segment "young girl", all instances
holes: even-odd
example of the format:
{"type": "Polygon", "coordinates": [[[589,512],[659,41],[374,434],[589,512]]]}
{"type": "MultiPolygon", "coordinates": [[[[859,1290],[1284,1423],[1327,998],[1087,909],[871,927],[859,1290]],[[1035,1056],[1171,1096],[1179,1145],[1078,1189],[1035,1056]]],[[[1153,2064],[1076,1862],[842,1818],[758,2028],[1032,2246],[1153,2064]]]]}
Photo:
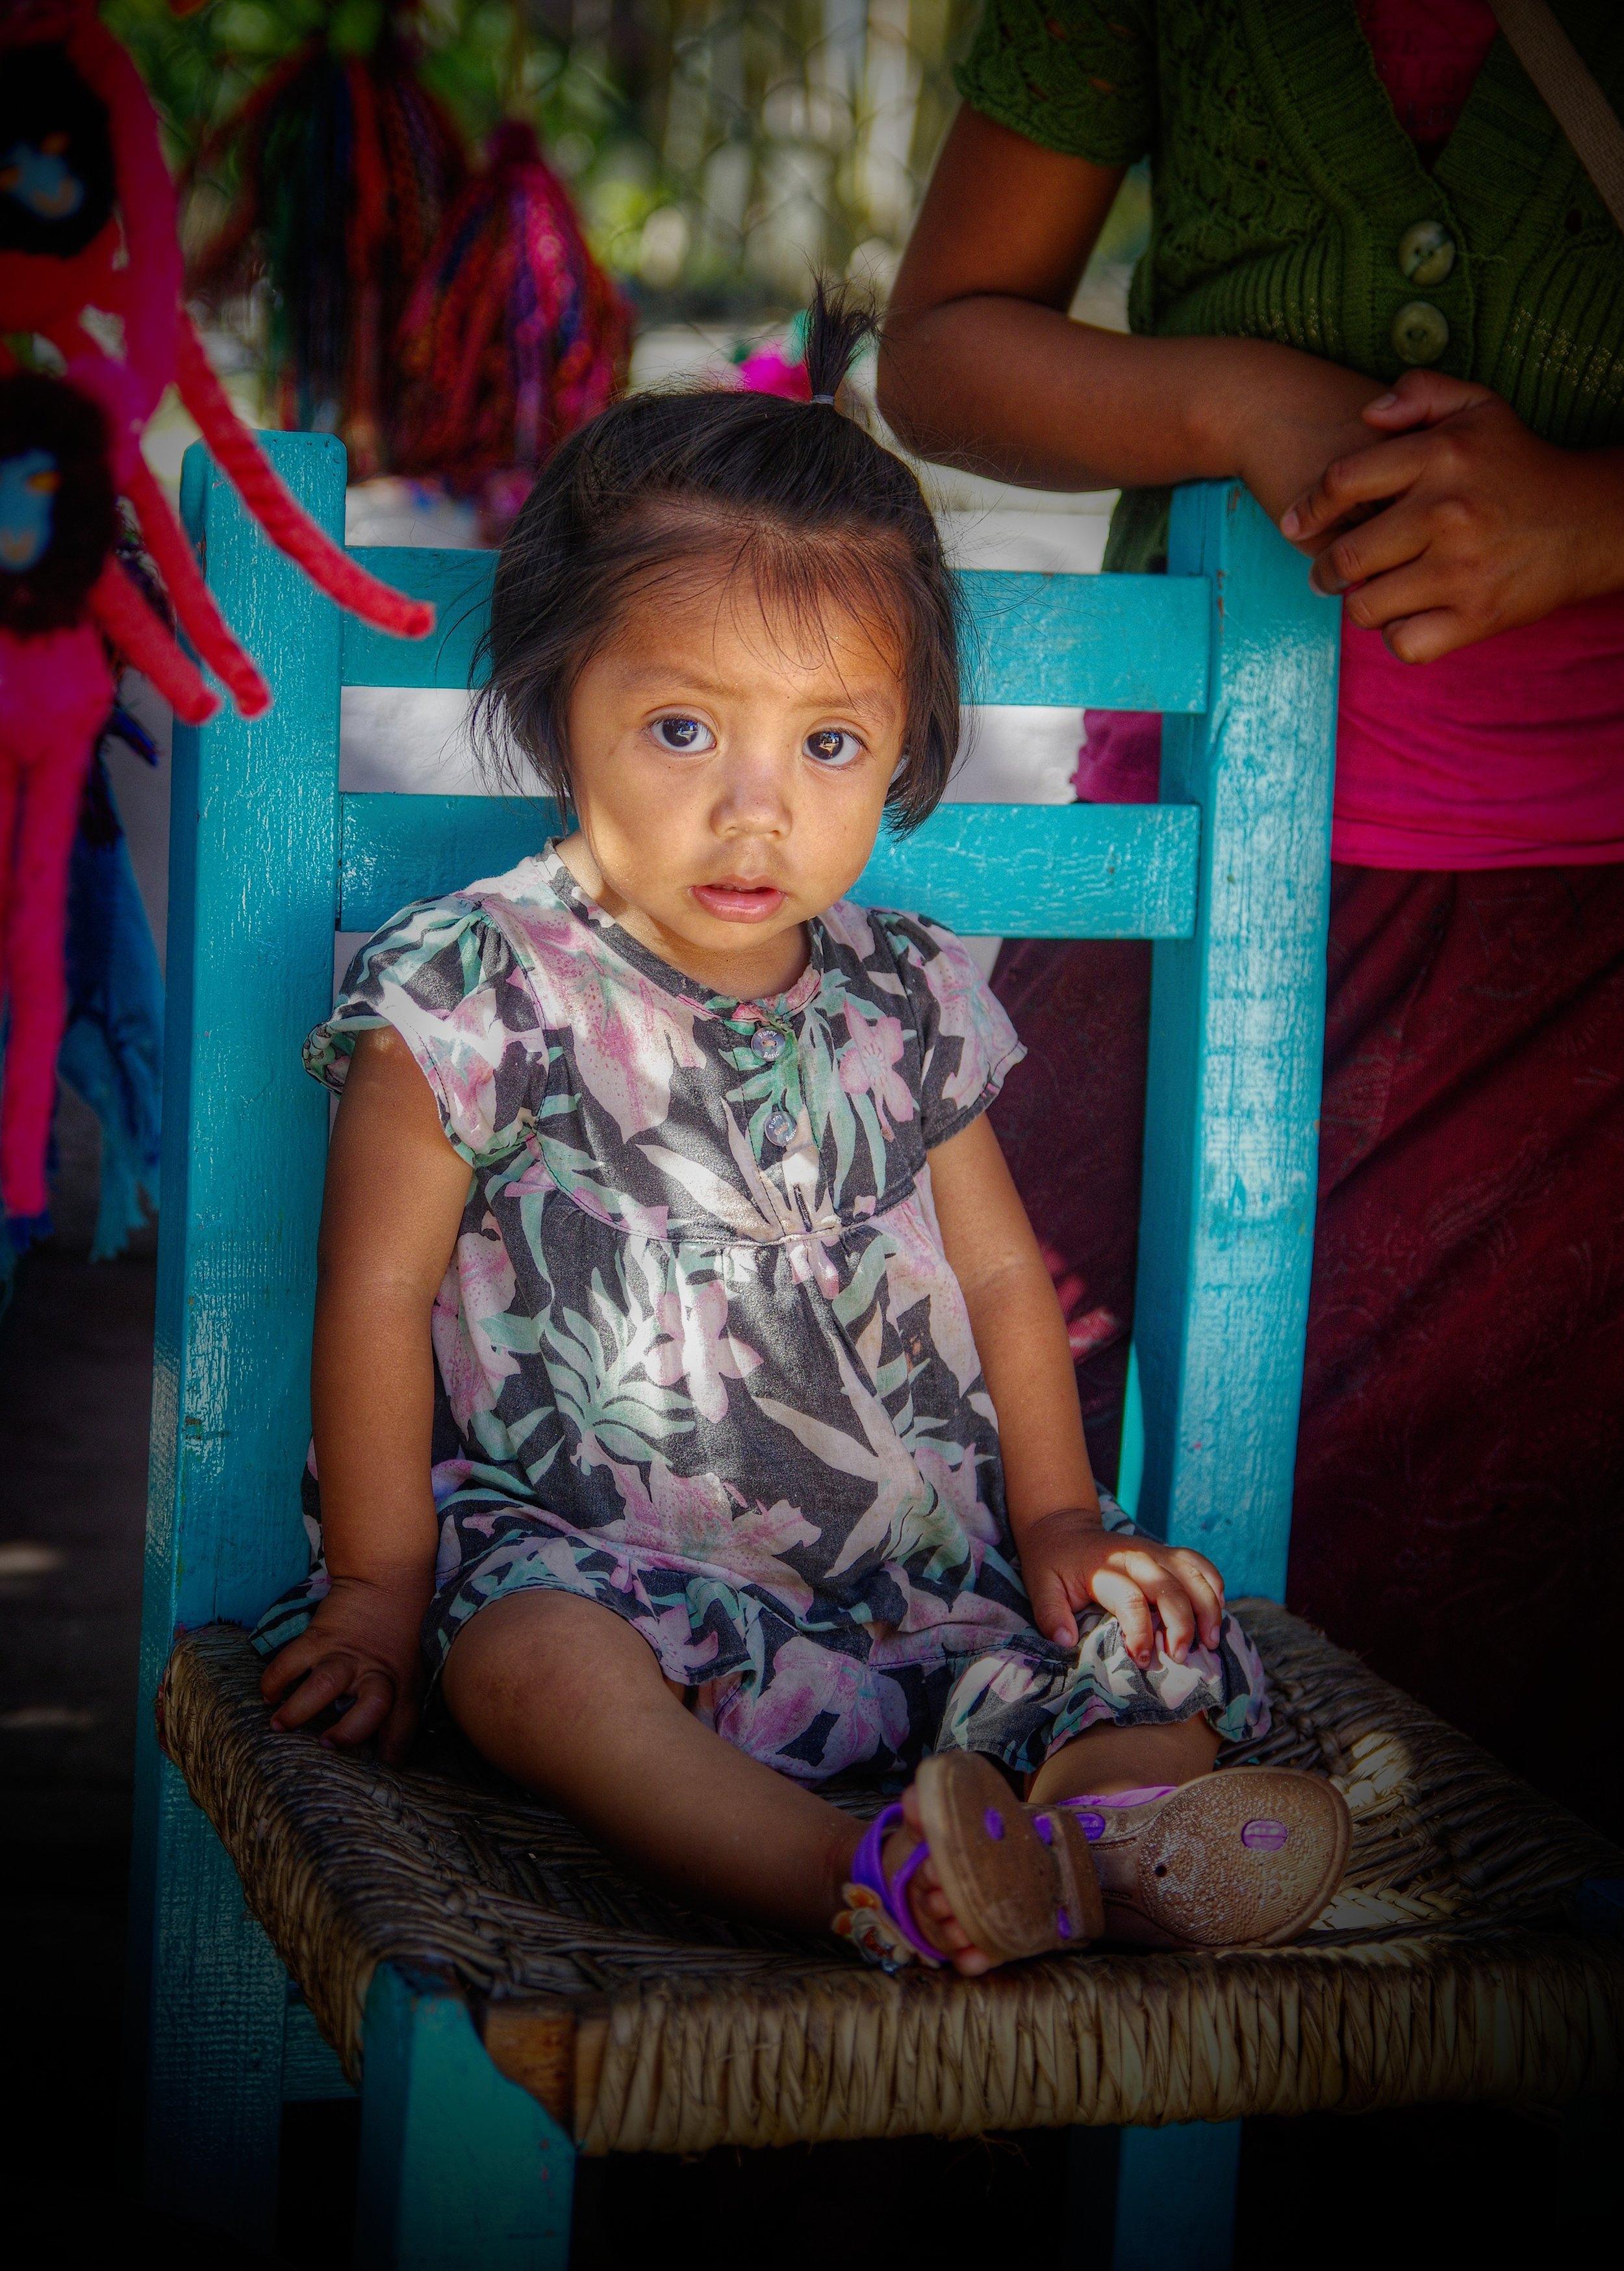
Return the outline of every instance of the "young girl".
{"type": "Polygon", "coordinates": [[[296,1729],[348,1699],[326,1740],[404,1754],[427,1677],[483,1754],[569,1812],[606,1848],[693,1903],[847,1934],[879,1962],[948,1962],[965,1973],[1100,1934],[1205,1943],[1292,1937],[1330,1897],[1347,1850],[1343,1802],[1315,1777],[1254,1768],[1210,1775],[1220,1745],[1267,1727],[1262,1667],[1203,1556],[1107,1529],[1085,1452],[1065,1332],[1047,1272],[983,1113],[1020,1050],[966,952],[936,925],[847,901],[886,818],[915,825],[940,798],[959,740],[956,593],[914,477],[834,406],[862,321],[819,301],[806,348],[812,401],[715,392],[629,399],[574,436],[547,465],[502,552],[494,589],[486,713],[575,817],[575,830],[508,875],[404,911],[363,949],[306,1060],[341,1096],[328,1172],[312,1377],[323,1560],[261,1627],[276,1726],[296,1729]],[[908,1787],[869,1828],[816,1792],[852,1768],[908,1787]]]}

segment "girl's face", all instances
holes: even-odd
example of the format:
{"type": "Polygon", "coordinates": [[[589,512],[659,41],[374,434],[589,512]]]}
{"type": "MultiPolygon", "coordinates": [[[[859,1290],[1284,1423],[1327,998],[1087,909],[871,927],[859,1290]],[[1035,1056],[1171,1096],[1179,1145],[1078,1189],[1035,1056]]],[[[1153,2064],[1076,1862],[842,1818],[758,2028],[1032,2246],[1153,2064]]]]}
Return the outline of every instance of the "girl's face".
{"type": "Polygon", "coordinates": [[[582,673],[569,711],[570,770],[579,830],[559,847],[565,864],[591,897],[662,958],[721,993],[752,999],[794,984],[808,959],[805,923],[849,890],[871,856],[902,742],[905,697],[888,643],[832,607],[819,623],[797,626],[766,615],[751,586],[715,582],[662,592],[633,606],[616,637],[582,673]]]}

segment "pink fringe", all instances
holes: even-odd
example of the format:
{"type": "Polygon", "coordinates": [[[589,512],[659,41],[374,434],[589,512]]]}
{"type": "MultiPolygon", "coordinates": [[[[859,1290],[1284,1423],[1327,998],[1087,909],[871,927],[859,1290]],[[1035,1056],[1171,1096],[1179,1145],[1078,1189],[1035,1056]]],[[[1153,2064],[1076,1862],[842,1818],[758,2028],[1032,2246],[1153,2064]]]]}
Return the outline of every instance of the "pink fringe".
{"type": "Polygon", "coordinates": [[[271,696],[264,679],[233,637],[213,600],[181,526],[174,518],[154,477],[143,461],[126,481],[126,491],[136,508],[145,545],[162,577],[180,621],[206,663],[229,689],[241,715],[247,719],[261,715],[271,706],[271,696]]]}
{"type": "Polygon", "coordinates": [[[434,611],[430,604],[412,600],[361,570],[309,519],[280,481],[237,416],[209,364],[189,317],[182,311],[177,325],[177,378],[182,398],[218,463],[267,536],[341,607],[396,637],[422,638],[434,627],[434,611]]]}
{"type": "Polygon", "coordinates": [[[108,558],[88,600],[91,613],[122,656],[150,679],[183,722],[196,726],[204,723],[219,710],[219,697],[208,688],[117,562],[108,558]]]}

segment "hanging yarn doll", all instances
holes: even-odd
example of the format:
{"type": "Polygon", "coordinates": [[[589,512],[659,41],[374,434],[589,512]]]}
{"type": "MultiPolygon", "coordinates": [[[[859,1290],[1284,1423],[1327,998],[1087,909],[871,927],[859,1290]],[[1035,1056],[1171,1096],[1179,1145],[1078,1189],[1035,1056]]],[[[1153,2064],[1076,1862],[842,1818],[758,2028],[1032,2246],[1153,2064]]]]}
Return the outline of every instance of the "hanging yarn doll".
{"type": "Polygon", "coordinates": [[[353,477],[366,480],[390,465],[397,383],[393,343],[408,296],[466,169],[456,127],[419,76],[412,40],[394,15],[386,12],[371,53],[343,52],[323,31],[286,58],[204,143],[191,171],[204,175],[234,151],[239,190],[219,232],[189,263],[189,291],[211,303],[244,288],[263,271],[271,285],[270,362],[277,390],[278,422],[294,428],[337,431],[347,444],[353,477]]]}
{"type": "Polygon", "coordinates": [[[97,22],[92,0],[16,0],[0,19],[0,323],[7,334],[43,339],[63,361],[60,376],[24,369],[0,346],[0,975],[10,1009],[0,1119],[0,1202],[11,1217],[35,1218],[46,1209],[45,1164],[65,1003],[62,964],[67,868],[80,793],[114,689],[102,641],[149,677],[184,720],[200,724],[218,704],[114,554],[117,496],[128,497],[182,628],[248,716],[268,706],[268,689],[219,616],[185,537],[140,454],[141,436],[159,398],[173,379],[222,471],[268,535],[337,602],[397,635],[423,636],[433,614],[365,574],[302,513],[237,418],[181,304],[174,197],[150,101],[128,55],[97,22]],[[114,319],[122,336],[116,357],[100,348],[82,319],[91,309],[114,319]]]}
{"type": "Polygon", "coordinates": [[[492,138],[486,166],[454,203],[403,318],[398,349],[406,380],[396,447],[397,471],[439,475],[457,493],[479,497],[488,540],[499,540],[552,449],[611,401],[625,383],[631,332],[631,309],[590,254],[563,182],[542,158],[532,128],[508,119],[492,138]]]}

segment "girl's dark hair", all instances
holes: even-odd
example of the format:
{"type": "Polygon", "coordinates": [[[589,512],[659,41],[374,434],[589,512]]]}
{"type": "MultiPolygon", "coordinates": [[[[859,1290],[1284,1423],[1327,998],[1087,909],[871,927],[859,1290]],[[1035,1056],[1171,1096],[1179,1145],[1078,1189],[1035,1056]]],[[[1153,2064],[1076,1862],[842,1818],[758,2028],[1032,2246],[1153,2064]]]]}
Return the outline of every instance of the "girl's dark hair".
{"type": "Polygon", "coordinates": [[[961,601],[930,510],[911,470],[834,406],[857,346],[875,330],[873,313],[819,284],[813,295],[805,353],[812,402],[722,389],[640,394],[614,405],[567,439],[545,465],[500,552],[486,646],[491,674],[475,710],[475,741],[490,766],[518,786],[525,763],[563,804],[570,800],[567,716],[577,679],[634,600],[664,580],[687,577],[698,562],[748,577],[770,607],[805,619],[829,604],[884,625],[896,643],[907,704],[903,757],[887,797],[893,827],[906,830],[927,817],[945,790],[959,745],[961,601]]]}

